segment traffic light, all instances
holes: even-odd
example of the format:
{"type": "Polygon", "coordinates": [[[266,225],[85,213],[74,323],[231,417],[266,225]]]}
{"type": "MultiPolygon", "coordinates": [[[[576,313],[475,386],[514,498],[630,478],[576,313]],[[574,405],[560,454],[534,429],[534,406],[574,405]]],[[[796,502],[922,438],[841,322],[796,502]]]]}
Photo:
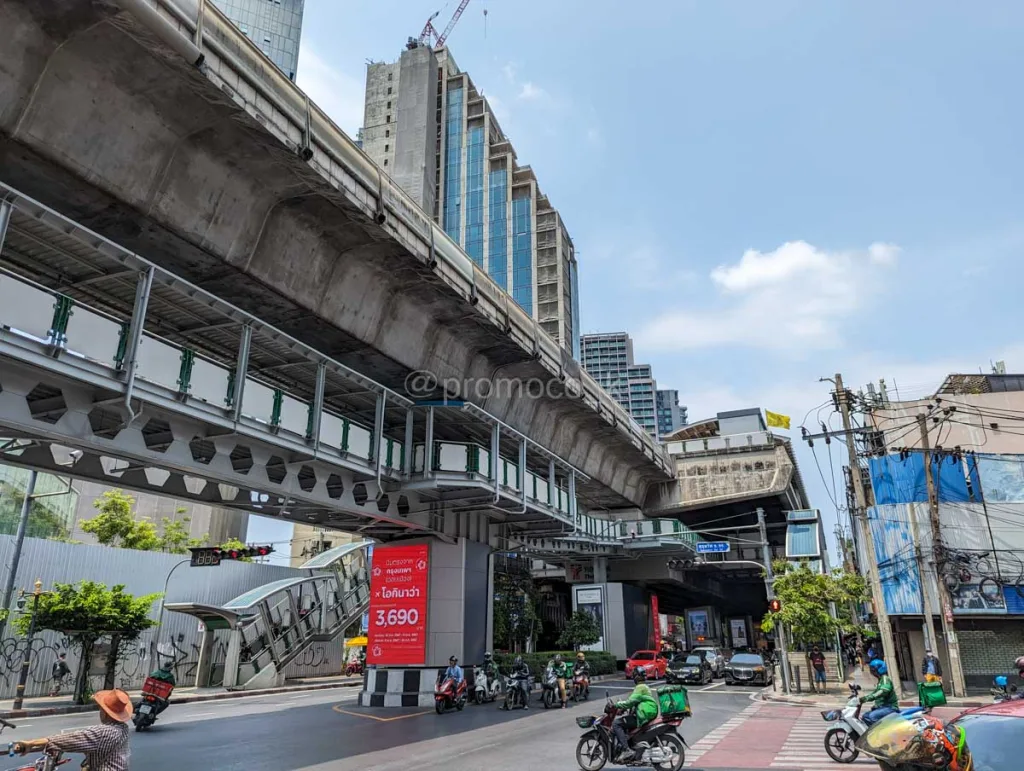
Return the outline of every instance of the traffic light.
{"type": "Polygon", "coordinates": [[[669,559],[666,565],[672,570],[678,570],[682,571],[694,569],[694,568],[698,563],[691,559],[669,559]]]}
{"type": "Polygon", "coordinates": [[[191,548],[191,566],[219,566],[223,560],[242,560],[267,556],[275,551],[272,545],[262,545],[258,546],[248,546],[236,549],[223,549],[219,547],[205,547],[191,548]]]}
{"type": "Polygon", "coordinates": [[[772,613],[777,613],[781,611],[781,602],[777,599],[771,599],[769,602],[769,611],[772,613]]]}

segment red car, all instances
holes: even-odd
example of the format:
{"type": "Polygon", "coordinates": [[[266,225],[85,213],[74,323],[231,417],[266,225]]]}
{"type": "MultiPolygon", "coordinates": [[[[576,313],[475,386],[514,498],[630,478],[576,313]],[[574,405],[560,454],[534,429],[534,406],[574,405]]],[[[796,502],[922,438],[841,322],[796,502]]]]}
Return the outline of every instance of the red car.
{"type": "Polygon", "coordinates": [[[952,723],[964,728],[973,759],[973,768],[977,771],[1016,771],[1021,768],[1021,753],[1024,746],[1024,699],[977,707],[962,714],[952,723]]]}
{"type": "Polygon", "coordinates": [[[641,650],[633,653],[627,661],[625,667],[625,673],[627,677],[632,677],[635,669],[639,667],[645,669],[648,679],[659,679],[665,677],[667,669],[667,658],[659,652],[651,650],[641,650]]]}

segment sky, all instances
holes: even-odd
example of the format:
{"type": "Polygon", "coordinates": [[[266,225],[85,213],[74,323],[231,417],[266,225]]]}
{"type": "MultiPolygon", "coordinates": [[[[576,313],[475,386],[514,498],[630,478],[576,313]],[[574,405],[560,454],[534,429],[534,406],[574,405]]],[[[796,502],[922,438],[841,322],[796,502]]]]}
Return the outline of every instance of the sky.
{"type": "MultiPolygon", "coordinates": [[[[792,416],[795,439],[802,421],[840,423],[825,404],[836,371],[855,389],[884,377],[895,397],[931,394],[948,372],[988,370],[995,360],[1024,371],[1024,334],[1016,312],[1024,247],[1024,108],[1019,85],[1024,66],[1024,4],[1015,0],[966,3],[955,0],[652,0],[635,4],[605,0],[473,0],[448,41],[455,60],[488,98],[509,138],[565,221],[578,251],[583,332],[629,331],[638,361],[652,364],[659,386],[678,389],[692,421],[729,409],[757,406],[792,416]]],[[[433,11],[444,25],[458,2],[435,0],[307,0],[297,83],[352,136],[361,124],[366,62],[393,61],[433,11]]],[[[812,505],[823,510],[828,531],[835,517],[833,475],[824,448],[816,444],[821,473],[806,446],[795,441],[812,505]]],[[[287,540],[278,522],[267,533],[287,540]]],[[[263,530],[253,522],[250,541],[263,530]]]]}

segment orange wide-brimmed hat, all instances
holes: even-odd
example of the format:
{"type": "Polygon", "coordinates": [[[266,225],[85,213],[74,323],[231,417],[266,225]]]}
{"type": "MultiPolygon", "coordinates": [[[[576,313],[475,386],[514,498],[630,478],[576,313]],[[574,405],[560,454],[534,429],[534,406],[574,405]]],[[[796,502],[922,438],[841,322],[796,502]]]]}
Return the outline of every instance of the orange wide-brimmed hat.
{"type": "Polygon", "coordinates": [[[119,689],[98,691],[94,694],[93,699],[104,712],[113,719],[119,722],[126,723],[132,719],[133,708],[131,700],[127,693],[119,689]]]}

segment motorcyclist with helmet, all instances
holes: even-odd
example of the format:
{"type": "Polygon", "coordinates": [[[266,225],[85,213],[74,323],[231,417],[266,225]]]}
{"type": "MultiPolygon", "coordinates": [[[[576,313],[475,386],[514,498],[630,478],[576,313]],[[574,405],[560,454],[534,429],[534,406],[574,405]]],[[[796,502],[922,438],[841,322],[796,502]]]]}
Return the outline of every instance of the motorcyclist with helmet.
{"type": "Polygon", "coordinates": [[[553,671],[557,681],[558,692],[561,703],[563,709],[567,707],[567,700],[566,680],[569,675],[569,667],[560,654],[556,654],[552,662],[553,671]]]}
{"type": "Polygon", "coordinates": [[[517,655],[513,661],[511,676],[515,683],[515,687],[522,689],[523,710],[529,710],[529,685],[530,671],[528,666],[521,655],[517,655]]]}
{"type": "Polygon", "coordinates": [[[881,659],[873,659],[869,665],[870,672],[878,678],[878,682],[875,688],[869,693],[860,697],[859,702],[863,704],[871,700],[874,704],[874,708],[863,716],[862,720],[868,725],[872,725],[888,715],[899,711],[898,697],[892,680],[888,673],[887,666],[881,659]]]}
{"type": "Polygon", "coordinates": [[[624,763],[633,758],[634,752],[628,743],[627,732],[643,727],[657,717],[659,709],[657,700],[646,682],[647,678],[646,671],[638,666],[633,675],[635,687],[628,699],[614,703],[614,707],[620,710],[628,710],[614,719],[611,730],[617,745],[615,763],[624,763]]]}
{"type": "Polygon", "coordinates": [[[572,674],[574,679],[578,677],[583,678],[583,684],[584,688],[588,688],[590,679],[590,666],[586,659],[583,651],[579,651],[576,656],[576,660],[573,666],[572,674]]]}
{"type": "Polygon", "coordinates": [[[494,660],[493,655],[490,651],[484,653],[484,660],[482,666],[482,668],[487,678],[488,688],[489,690],[496,679],[500,677],[500,671],[498,665],[494,660]]]}

